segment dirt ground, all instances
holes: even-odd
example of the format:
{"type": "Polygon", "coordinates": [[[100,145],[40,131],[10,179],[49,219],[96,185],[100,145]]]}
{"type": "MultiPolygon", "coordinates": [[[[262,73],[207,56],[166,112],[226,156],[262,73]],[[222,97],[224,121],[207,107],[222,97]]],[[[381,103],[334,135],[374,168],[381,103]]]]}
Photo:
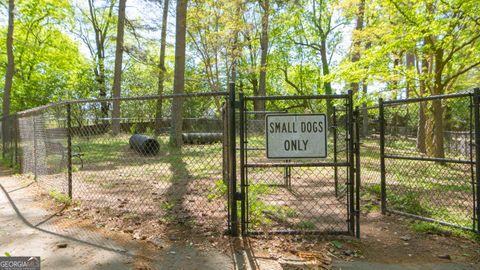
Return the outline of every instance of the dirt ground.
{"type": "Polygon", "coordinates": [[[480,269],[480,243],[444,232],[434,234],[413,232],[409,227],[411,220],[397,216],[383,216],[376,212],[361,215],[361,239],[345,236],[272,235],[238,238],[204,232],[192,231],[188,224],[172,223],[176,226],[167,226],[157,223],[143,224],[132,219],[129,227],[117,228],[112,217],[112,223],[99,223],[101,212],[82,212],[73,205],[67,208],[51,200],[49,196],[33,184],[12,177],[4,170],[0,182],[4,191],[0,195],[1,225],[0,242],[0,251],[3,255],[6,251],[12,255],[41,255],[43,265],[49,269],[393,269],[480,269]],[[67,243],[67,248],[58,248],[59,243],[67,243]],[[13,204],[18,211],[13,211],[13,204]]]}

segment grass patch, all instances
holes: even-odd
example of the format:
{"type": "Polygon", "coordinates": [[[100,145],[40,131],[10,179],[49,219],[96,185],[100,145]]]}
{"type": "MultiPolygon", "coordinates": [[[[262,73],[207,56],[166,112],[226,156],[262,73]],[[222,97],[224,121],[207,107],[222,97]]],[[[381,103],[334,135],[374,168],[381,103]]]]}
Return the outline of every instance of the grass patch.
{"type": "Polygon", "coordinates": [[[249,221],[254,227],[263,224],[267,224],[271,223],[271,220],[265,216],[264,212],[266,211],[268,212],[273,209],[274,206],[268,205],[261,199],[261,195],[262,196],[272,193],[274,188],[263,184],[251,184],[248,189],[248,193],[249,221]]]}
{"type": "Polygon", "coordinates": [[[58,203],[64,204],[68,206],[72,204],[72,199],[63,193],[56,190],[50,190],[49,193],[48,193],[51,198],[58,203]]]}
{"type": "Polygon", "coordinates": [[[211,202],[211,201],[223,198],[227,195],[228,190],[227,186],[223,180],[222,179],[214,182],[214,186],[212,190],[210,192],[207,197],[208,201],[211,202]]]}
{"type": "Polygon", "coordinates": [[[310,221],[303,220],[303,221],[298,222],[297,227],[299,228],[297,229],[304,230],[314,230],[316,227],[314,223],[310,221]]]}
{"type": "Polygon", "coordinates": [[[414,191],[409,191],[403,194],[395,196],[391,194],[386,194],[390,204],[397,210],[412,214],[425,216],[430,217],[433,212],[431,206],[428,205],[420,200],[421,195],[414,191]]]}
{"type": "Polygon", "coordinates": [[[101,182],[100,185],[103,188],[107,189],[111,189],[117,186],[118,184],[115,182],[101,182]]]}
{"type": "Polygon", "coordinates": [[[444,232],[445,231],[441,229],[439,224],[435,223],[420,221],[416,221],[412,223],[409,226],[413,231],[423,233],[440,234],[444,232]]]}
{"type": "Polygon", "coordinates": [[[381,185],[379,184],[373,184],[371,185],[367,185],[365,188],[366,192],[367,192],[379,198],[381,197],[381,185]]]}
{"type": "Polygon", "coordinates": [[[15,162],[10,158],[9,158],[6,157],[1,159],[1,162],[3,165],[12,169],[12,173],[15,174],[21,173],[20,172],[20,164],[18,164],[15,162]]]}
{"type": "Polygon", "coordinates": [[[438,234],[451,234],[455,236],[460,237],[466,238],[480,243],[480,234],[475,233],[473,232],[447,226],[442,225],[438,223],[422,221],[414,221],[409,225],[410,229],[414,231],[419,233],[438,234]]]}

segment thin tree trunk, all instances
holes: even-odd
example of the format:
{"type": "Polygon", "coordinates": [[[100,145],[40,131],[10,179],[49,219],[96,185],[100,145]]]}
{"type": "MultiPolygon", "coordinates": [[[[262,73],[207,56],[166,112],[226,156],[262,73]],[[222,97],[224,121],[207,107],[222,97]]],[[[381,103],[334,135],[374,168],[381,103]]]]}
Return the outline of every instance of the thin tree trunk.
{"type": "Polygon", "coordinates": [[[8,15],[8,26],[6,42],[7,50],[7,69],[5,77],[4,91],[3,98],[3,116],[8,116],[10,113],[10,102],[14,71],[14,65],[13,42],[14,20],[14,11],[15,5],[14,0],[9,0],[8,15]]]}
{"type": "MultiPolygon", "coordinates": [[[[405,98],[409,99],[411,93],[414,91],[415,87],[415,85],[414,80],[408,77],[408,74],[406,77],[406,89],[405,98]]],[[[406,57],[406,66],[407,70],[411,70],[415,65],[415,55],[411,52],[407,52],[406,57]]]]}
{"type": "MultiPolygon", "coordinates": [[[[369,136],[369,118],[368,111],[366,103],[363,103],[362,106],[362,129],[361,134],[364,138],[365,137],[369,136]]],[[[364,82],[363,81],[362,90],[365,97],[367,95],[368,85],[364,82]]]]}
{"type": "MultiPolygon", "coordinates": [[[[327,46],[326,39],[322,38],[320,46],[321,59],[322,65],[322,72],[324,77],[330,74],[328,60],[326,53],[327,51],[327,46]]],[[[330,122],[333,112],[333,107],[331,102],[331,98],[326,100],[327,113],[327,117],[330,122]]],[[[331,84],[328,80],[324,82],[325,94],[327,95],[331,95],[332,93],[332,89],[331,84]]]]}
{"type": "MultiPolygon", "coordinates": [[[[157,95],[164,95],[164,84],[166,71],[165,62],[166,39],[167,27],[168,10],[169,4],[169,0],[164,0],[164,8],[162,18],[161,41],[160,53],[159,66],[159,77],[157,95]]],[[[163,99],[161,98],[157,100],[156,107],[155,127],[155,131],[158,136],[159,132],[160,134],[161,122],[163,115],[163,99]]]]}
{"type": "MultiPolygon", "coordinates": [[[[358,7],[356,25],[355,31],[360,31],[363,29],[364,23],[364,18],[365,0],[361,0],[358,7]]],[[[353,44],[353,49],[352,62],[358,62],[360,59],[361,55],[360,51],[361,41],[358,37],[354,37],[353,44]]],[[[354,94],[359,92],[359,88],[360,82],[356,82],[351,84],[352,91],[354,94]]]]}
{"type": "MultiPolygon", "coordinates": [[[[420,102],[419,107],[418,118],[419,118],[417,134],[417,139],[416,146],[418,151],[422,153],[426,153],[426,123],[427,125],[426,118],[426,103],[424,102],[420,102]]],[[[421,72],[422,76],[428,72],[428,68],[427,67],[428,63],[426,59],[422,59],[421,63],[422,67],[421,72]]],[[[425,94],[426,88],[424,79],[421,79],[420,81],[419,90],[421,98],[424,94],[425,94]]]]}
{"type": "MultiPolygon", "coordinates": [[[[14,65],[13,42],[14,20],[14,11],[15,5],[14,0],[9,0],[8,13],[8,27],[6,40],[7,52],[7,69],[5,77],[5,81],[4,86],[2,114],[3,114],[3,121],[2,121],[4,125],[2,129],[2,141],[3,149],[5,149],[6,138],[8,135],[7,129],[5,123],[6,118],[10,113],[10,101],[12,89],[14,70],[14,65]]],[[[4,158],[5,156],[5,151],[1,151],[4,158]]]]}
{"type": "MultiPolygon", "coordinates": [[[[185,68],[186,23],[187,7],[187,0],[177,0],[176,15],[176,33],[175,56],[174,83],[174,93],[179,94],[184,93],[185,84],[185,80],[184,76],[185,68]]],[[[174,98],[172,104],[172,125],[170,141],[171,145],[175,147],[181,147],[183,143],[182,138],[183,112],[183,98],[174,98]]]]}
{"type": "MultiPolygon", "coordinates": [[[[267,58],[269,42],[268,31],[269,25],[269,21],[270,5],[269,0],[261,0],[260,4],[263,10],[262,20],[261,41],[260,39],[261,53],[260,71],[259,82],[259,88],[258,90],[259,96],[266,96],[266,78],[267,58]]],[[[261,111],[265,111],[265,100],[256,100],[256,110],[261,111]]],[[[257,116],[261,116],[260,114],[257,116]]]]}
{"type": "MultiPolygon", "coordinates": [[[[113,98],[121,98],[121,88],[122,70],[123,52],[124,34],[125,16],[126,0],[120,0],[119,3],[118,20],[117,27],[116,50],[115,60],[114,79],[113,88],[112,90],[113,98]]],[[[114,136],[120,133],[120,111],[121,101],[113,101],[112,122],[112,132],[114,136]]]]}

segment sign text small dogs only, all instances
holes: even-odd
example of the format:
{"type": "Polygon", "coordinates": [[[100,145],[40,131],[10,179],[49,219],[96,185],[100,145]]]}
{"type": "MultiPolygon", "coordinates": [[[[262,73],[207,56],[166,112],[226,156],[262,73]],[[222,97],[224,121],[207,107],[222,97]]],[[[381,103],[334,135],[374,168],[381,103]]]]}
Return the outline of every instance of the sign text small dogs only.
{"type": "Polygon", "coordinates": [[[325,114],[270,114],[266,116],[266,131],[267,153],[267,158],[272,159],[286,159],[309,158],[327,158],[327,119],[325,114]]]}

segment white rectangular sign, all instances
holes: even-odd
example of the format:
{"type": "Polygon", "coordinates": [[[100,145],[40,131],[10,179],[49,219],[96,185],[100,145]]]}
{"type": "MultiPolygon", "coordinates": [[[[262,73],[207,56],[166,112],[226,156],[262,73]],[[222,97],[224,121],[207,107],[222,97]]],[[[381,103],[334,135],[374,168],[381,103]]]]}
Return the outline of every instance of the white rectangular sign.
{"type": "Polygon", "coordinates": [[[317,158],[327,158],[327,119],[325,114],[270,114],[266,116],[266,142],[267,158],[272,159],[317,158]]]}

